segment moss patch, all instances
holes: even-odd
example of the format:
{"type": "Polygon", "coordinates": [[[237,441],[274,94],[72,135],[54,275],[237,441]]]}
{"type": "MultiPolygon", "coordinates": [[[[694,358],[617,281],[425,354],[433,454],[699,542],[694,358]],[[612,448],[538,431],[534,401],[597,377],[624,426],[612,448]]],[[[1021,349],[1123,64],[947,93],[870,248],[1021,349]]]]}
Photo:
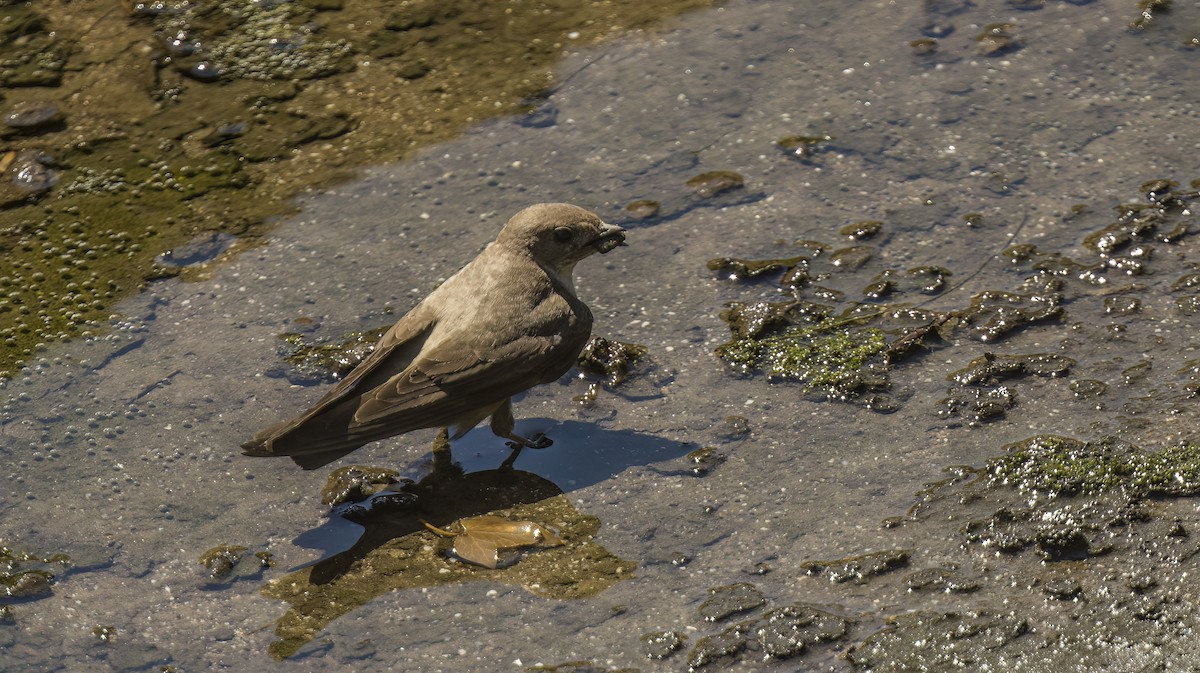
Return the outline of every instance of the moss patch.
{"type": "Polygon", "coordinates": [[[858,396],[871,389],[883,387],[883,382],[872,378],[867,364],[880,359],[888,344],[885,335],[878,329],[853,330],[838,326],[835,321],[806,327],[798,326],[789,327],[776,334],[756,339],[735,340],[718,348],[717,355],[745,373],[762,372],[774,379],[788,379],[803,382],[809,391],[823,394],[831,398],[843,400],[858,396]]]}
{"type": "Polygon", "coordinates": [[[203,279],[210,265],[257,243],[268,219],[289,213],[294,194],[349,177],[356,167],[398,161],[424,146],[447,140],[481,119],[524,112],[553,82],[552,68],[569,45],[582,47],[655,25],[678,13],[710,5],[710,0],[674,0],[666,2],[551,0],[534,3],[476,3],[463,0],[420,0],[399,6],[389,2],[285,2],[133,3],[115,9],[99,0],[53,0],[35,5],[8,3],[0,7],[0,85],[9,87],[3,106],[53,103],[62,115],[55,124],[27,127],[0,142],[0,303],[0,378],[10,377],[18,366],[54,342],[104,330],[114,301],[154,279],[175,275],[203,279]],[[206,232],[225,232],[238,240],[223,256],[184,268],[165,269],[156,263],[160,255],[206,232]]]}
{"type": "Polygon", "coordinates": [[[1200,493],[1200,446],[1185,444],[1167,447],[1157,451],[1145,451],[1133,446],[1113,440],[1086,442],[1060,436],[1037,436],[1007,447],[1010,452],[989,462],[986,468],[991,483],[1011,485],[1022,491],[1057,496],[1091,495],[1121,491],[1130,497],[1192,496],[1200,493]]]}

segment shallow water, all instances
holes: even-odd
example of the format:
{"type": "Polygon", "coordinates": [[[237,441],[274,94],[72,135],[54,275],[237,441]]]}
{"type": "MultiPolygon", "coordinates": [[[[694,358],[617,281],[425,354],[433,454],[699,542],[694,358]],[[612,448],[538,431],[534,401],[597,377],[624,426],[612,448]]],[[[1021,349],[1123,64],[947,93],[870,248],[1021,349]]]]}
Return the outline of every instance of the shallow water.
{"type": "MultiPolygon", "coordinates": [[[[245,253],[204,282],[163,281],[124,305],[109,335],[51,350],[5,387],[0,533],[2,545],[45,556],[63,550],[78,564],[57,578],[50,596],[13,605],[14,624],[0,625],[5,671],[207,669],[493,671],[574,661],[647,670],[686,670],[687,648],[729,624],[706,624],[696,611],[711,587],[753,581],[773,607],[805,600],[857,620],[853,637],[779,664],[746,652],[722,670],[849,670],[839,653],[908,609],[999,610],[1011,593],[1042,639],[1069,613],[1029,588],[993,586],[971,595],[918,595],[874,584],[835,584],[803,572],[800,563],[899,548],[916,549],[912,568],[978,561],[1002,577],[1009,559],[963,553],[951,524],[885,530],[879,521],[905,512],[947,465],[981,465],[1008,444],[1042,432],[1096,439],[1110,434],[1152,449],[1195,437],[1194,401],[1171,395],[1171,377],[1191,356],[1191,315],[1176,310],[1168,288],[1195,260],[1187,241],[1157,257],[1158,273],[1068,295],[1067,317],[987,345],[955,332],[948,347],[897,368],[892,377],[906,398],[892,415],[809,397],[798,385],[734,376],[712,353],[729,335],[718,315],[725,302],[778,297],[772,283],[730,283],[704,267],[713,257],[787,257],[801,238],[849,245],[837,231],[862,219],[885,222],[868,266],[824,283],[855,298],[879,268],[949,267],[954,288],[930,307],[963,307],[982,289],[1014,290],[1026,274],[997,254],[1014,242],[1084,258],[1081,241],[1149,179],[1193,180],[1200,141],[1191,39],[1200,7],[1183,2],[1139,32],[1126,28],[1138,13],[1130,2],[1048,3],[1037,12],[953,2],[859,3],[761,1],[690,15],[673,31],[570,57],[562,70],[565,81],[536,115],[490,123],[409,163],[366,170],[359,180],[301,200],[302,214],[281,225],[266,246],[245,253]],[[236,446],[259,427],[296,412],[321,394],[263,374],[277,364],[278,335],[299,327],[322,339],[387,324],[474,255],[514,211],[539,201],[571,201],[630,227],[629,246],[579,265],[577,287],[596,315],[596,334],[646,345],[653,368],[630,397],[603,391],[590,409],[572,401],[587,385],[571,378],[532,391],[517,403],[517,414],[555,439],[553,447],[520,455],[515,467],[553,481],[578,511],[600,518],[596,541],[615,556],[638,564],[633,576],[591,598],[560,601],[489,580],[387,593],[333,622],[291,660],[274,662],[267,649],[285,605],[258,595],[261,585],[320,555],[291,541],[322,523],[325,471],[302,472],[288,461],[242,458],[236,446]],[[1017,381],[1017,404],[1001,419],[975,426],[937,415],[950,375],[984,352],[1065,352],[1080,363],[1069,377],[1017,381]],[[213,586],[197,559],[221,543],[272,553],[276,566],[213,586]],[[1108,287],[1127,283],[1143,298],[1143,312],[1114,339],[1102,303],[1108,287]],[[692,196],[687,179],[716,169],[739,172],[746,187],[708,200],[692,196]],[[666,629],[689,635],[684,650],[661,662],[645,658],[639,636],[666,629]],[[996,21],[1013,23],[1019,49],[984,56],[974,36],[996,21]],[[786,156],[774,142],[795,134],[833,137],[806,162],[786,156]],[[932,23],[954,27],[933,55],[915,55],[910,44],[932,23]],[[626,203],[647,198],[663,202],[663,217],[638,224],[622,212],[626,203]],[[727,460],[698,477],[686,455],[700,446],[714,446],[727,460]],[[1102,379],[1110,385],[1099,401],[1073,396],[1069,382],[1102,379]],[[732,414],[748,419],[750,435],[730,440],[721,425],[732,414]],[[1128,366],[1153,361],[1150,377],[1128,376],[1128,366]],[[1091,221],[1068,217],[1076,203],[1096,214],[1091,221]],[[94,635],[100,625],[117,629],[110,641],[94,635]]],[[[427,471],[431,430],[372,445],[345,462],[391,466],[416,479],[427,471]]],[[[1099,666],[1185,665],[1192,631],[1182,628],[1154,654],[1098,636],[1099,666]]],[[[495,468],[509,453],[483,429],[453,448],[467,471],[495,468]]],[[[1024,659],[1027,671],[1083,665],[1051,647],[1024,659]]],[[[1198,517],[1186,499],[1173,505],[1173,517],[1198,517]]]]}

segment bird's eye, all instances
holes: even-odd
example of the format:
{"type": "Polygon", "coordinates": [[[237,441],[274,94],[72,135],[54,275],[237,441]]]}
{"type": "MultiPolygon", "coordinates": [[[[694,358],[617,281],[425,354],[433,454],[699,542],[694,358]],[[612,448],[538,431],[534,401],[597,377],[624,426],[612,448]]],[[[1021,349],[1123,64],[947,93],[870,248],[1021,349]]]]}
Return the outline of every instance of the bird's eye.
{"type": "Polygon", "coordinates": [[[556,227],[553,233],[556,241],[565,243],[571,241],[574,235],[572,230],[567,227],[556,227]]]}

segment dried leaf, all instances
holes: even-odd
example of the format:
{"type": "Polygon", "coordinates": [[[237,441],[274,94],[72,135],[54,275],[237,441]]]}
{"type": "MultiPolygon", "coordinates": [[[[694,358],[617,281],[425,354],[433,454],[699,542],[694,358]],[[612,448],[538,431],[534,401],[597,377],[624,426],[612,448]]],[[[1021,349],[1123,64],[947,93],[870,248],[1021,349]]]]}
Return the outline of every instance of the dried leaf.
{"type": "Polygon", "coordinates": [[[551,546],[562,544],[561,539],[551,531],[531,521],[512,521],[499,517],[490,515],[461,519],[457,524],[463,531],[454,538],[453,553],[462,560],[493,569],[499,565],[499,551],[536,545],[551,546]]]}
{"type": "Polygon", "coordinates": [[[453,553],[462,560],[495,570],[499,563],[499,548],[484,541],[469,535],[462,535],[455,538],[453,549],[453,553]]]}

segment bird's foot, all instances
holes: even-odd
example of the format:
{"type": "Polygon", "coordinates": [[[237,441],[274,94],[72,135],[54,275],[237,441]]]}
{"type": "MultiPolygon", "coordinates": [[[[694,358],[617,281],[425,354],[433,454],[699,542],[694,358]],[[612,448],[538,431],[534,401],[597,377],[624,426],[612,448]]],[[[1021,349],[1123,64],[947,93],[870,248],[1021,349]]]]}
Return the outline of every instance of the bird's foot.
{"type": "Polygon", "coordinates": [[[531,437],[527,444],[528,448],[539,449],[544,449],[549,447],[553,444],[553,440],[539,432],[531,437]]]}
{"type": "Polygon", "coordinates": [[[527,439],[518,435],[514,434],[508,436],[511,441],[505,443],[512,449],[526,448],[541,449],[547,448],[553,444],[553,440],[539,432],[527,439]]]}

